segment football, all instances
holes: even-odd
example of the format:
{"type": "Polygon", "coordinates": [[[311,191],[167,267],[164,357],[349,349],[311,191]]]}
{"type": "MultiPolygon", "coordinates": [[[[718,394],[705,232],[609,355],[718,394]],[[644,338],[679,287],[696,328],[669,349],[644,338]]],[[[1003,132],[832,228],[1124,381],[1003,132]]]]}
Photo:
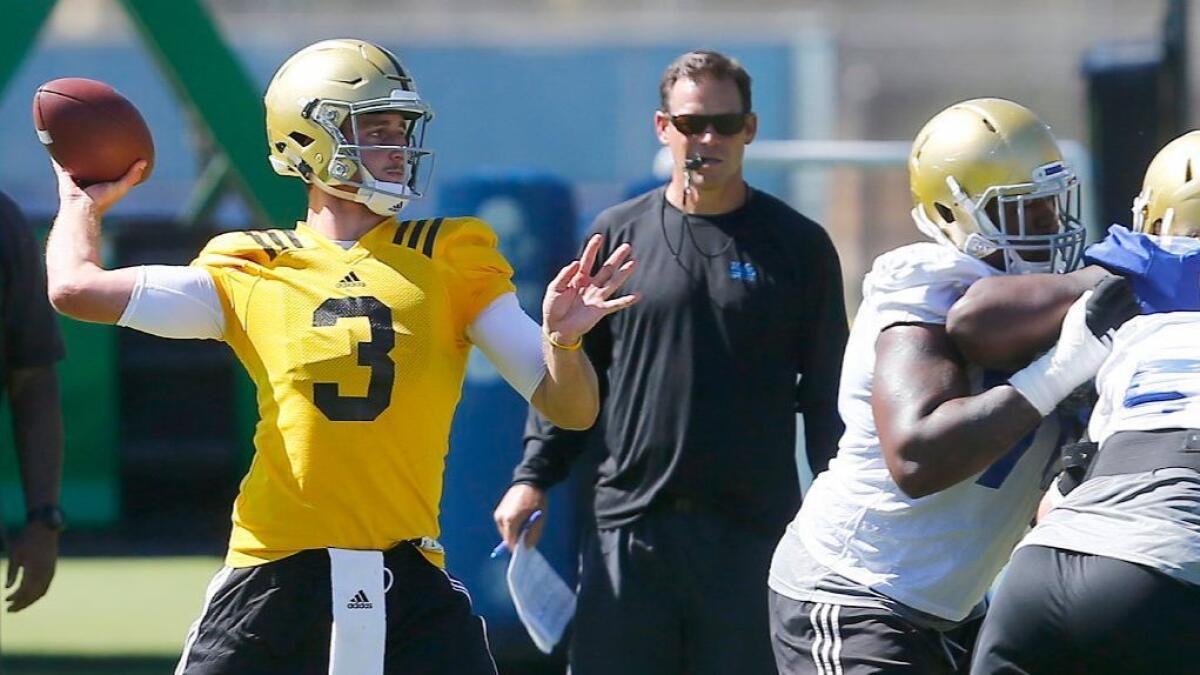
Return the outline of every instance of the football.
{"type": "Polygon", "coordinates": [[[139,182],[146,180],[152,172],[154,161],[153,139],[145,122],[135,106],[106,83],[84,78],[61,78],[45,83],[37,89],[33,99],[33,117],[37,136],[54,159],[82,186],[119,179],[139,159],[146,159],[148,164],[139,182]]]}

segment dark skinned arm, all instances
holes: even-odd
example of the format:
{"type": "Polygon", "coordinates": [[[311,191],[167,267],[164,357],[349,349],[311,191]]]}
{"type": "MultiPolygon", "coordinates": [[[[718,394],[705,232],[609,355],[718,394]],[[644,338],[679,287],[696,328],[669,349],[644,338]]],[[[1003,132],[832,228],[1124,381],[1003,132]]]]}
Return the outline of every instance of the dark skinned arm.
{"type": "MultiPolygon", "coordinates": [[[[9,373],[6,385],[12,416],[14,437],[27,509],[59,504],[63,456],[63,429],[60,408],[58,380],[53,366],[14,369],[9,373]]],[[[11,542],[6,587],[18,586],[8,597],[8,611],[15,612],[27,607],[45,594],[55,574],[59,534],[39,522],[27,523],[11,542]],[[17,585],[18,571],[22,574],[17,585]]]]}
{"type": "Polygon", "coordinates": [[[1084,292],[1094,287],[1110,273],[1097,266],[1089,266],[1065,275],[1040,274],[996,276],[983,279],[973,284],[949,311],[945,330],[957,349],[967,361],[990,369],[1011,372],[1027,364],[1038,354],[1049,348],[1057,339],[1062,320],[1071,304],[1084,292]]]}
{"type": "Polygon", "coordinates": [[[883,330],[876,343],[876,368],[872,392],[872,409],[888,471],[905,495],[915,498],[933,494],[974,476],[999,459],[1040,423],[1042,416],[1016,389],[1005,384],[971,396],[965,362],[942,326],[930,324],[899,324],[883,330]]]}

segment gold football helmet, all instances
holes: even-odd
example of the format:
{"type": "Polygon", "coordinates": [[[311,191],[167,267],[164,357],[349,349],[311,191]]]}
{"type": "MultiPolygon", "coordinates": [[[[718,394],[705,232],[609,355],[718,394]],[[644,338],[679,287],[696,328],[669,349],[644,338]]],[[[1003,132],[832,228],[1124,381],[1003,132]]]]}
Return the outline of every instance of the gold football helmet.
{"type": "Polygon", "coordinates": [[[422,196],[431,170],[432,151],[423,149],[425,126],[433,117],[432,109],[420,96],[413,78],[394,55],[379,46],[361,40],[339,39],[318,42],[299,51],[287,60],[274,75],[265,95],[267,135],[270,147],[270,161],[277,174],[297,176],[329,194],[364,204],[375,213],[388,216],[399,211],[408,201],[422,196]],[[404,139],[384,139],[385,144],[364,144],[358,129],[360,115],[392,111],[402,115],[404,139]],[[373,176],[361,158],[363,152],[385,152],[397,154],[403,167],[401,182],[384,180],[385,176],[373,176]]]}
{"type": "Polygon", "coordinates": [[[1159,151],[1148,166],[1141,193],[1133,200],[1133,231],[1156,235],[1200,237],[1200,131],[1191,131],[1170,142],[1159,151]]]}
{"type": "Polygon", "coordinates": [[[1003,252],[1003,270],[1008,273],[1067,272],[1079,266],[1086,234],[1078,218],[1079,199],[1077,177],[1066,163],[1049,127],[1025,107],[1005,99],[985,98],[956,103],[932,118],[916,136],[908,162],[911,189],[914,200],[913,218],[920,230],[937,241],[953,245],[972,257],[985,258],[1003,252]],[[1056,231],[1031,227],[1027,210],[1047,203],[1034,200],[1048,200],[1057,222],[1056,231]]]}

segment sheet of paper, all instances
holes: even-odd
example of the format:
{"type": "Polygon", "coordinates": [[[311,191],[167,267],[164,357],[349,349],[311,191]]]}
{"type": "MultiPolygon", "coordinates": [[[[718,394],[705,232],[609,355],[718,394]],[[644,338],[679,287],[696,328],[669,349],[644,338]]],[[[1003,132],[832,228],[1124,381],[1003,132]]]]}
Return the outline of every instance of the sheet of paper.
{"type": "Polygon", "coordinates": [[[518,615],[536,646],[544,653],[549,654],[561,638],[574,613],[576,605],[575,593],[567,585],[536,548],[526,548],[523,534],[510,560],[507,572],[507,583],[518,615]]]}

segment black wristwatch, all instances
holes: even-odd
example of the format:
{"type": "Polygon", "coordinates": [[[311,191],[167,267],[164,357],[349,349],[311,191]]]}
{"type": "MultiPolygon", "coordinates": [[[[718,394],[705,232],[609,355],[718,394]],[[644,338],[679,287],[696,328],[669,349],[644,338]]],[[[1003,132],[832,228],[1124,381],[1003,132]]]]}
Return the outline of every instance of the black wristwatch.
{"type": "Polygon", "coordinates": [[[60,532],[66,527],[65,515],[63,511],[58,505],[51,504],[42,506],[32,509],[27,512],[27,523],[39,522],[54,532],[60,532]]]}

